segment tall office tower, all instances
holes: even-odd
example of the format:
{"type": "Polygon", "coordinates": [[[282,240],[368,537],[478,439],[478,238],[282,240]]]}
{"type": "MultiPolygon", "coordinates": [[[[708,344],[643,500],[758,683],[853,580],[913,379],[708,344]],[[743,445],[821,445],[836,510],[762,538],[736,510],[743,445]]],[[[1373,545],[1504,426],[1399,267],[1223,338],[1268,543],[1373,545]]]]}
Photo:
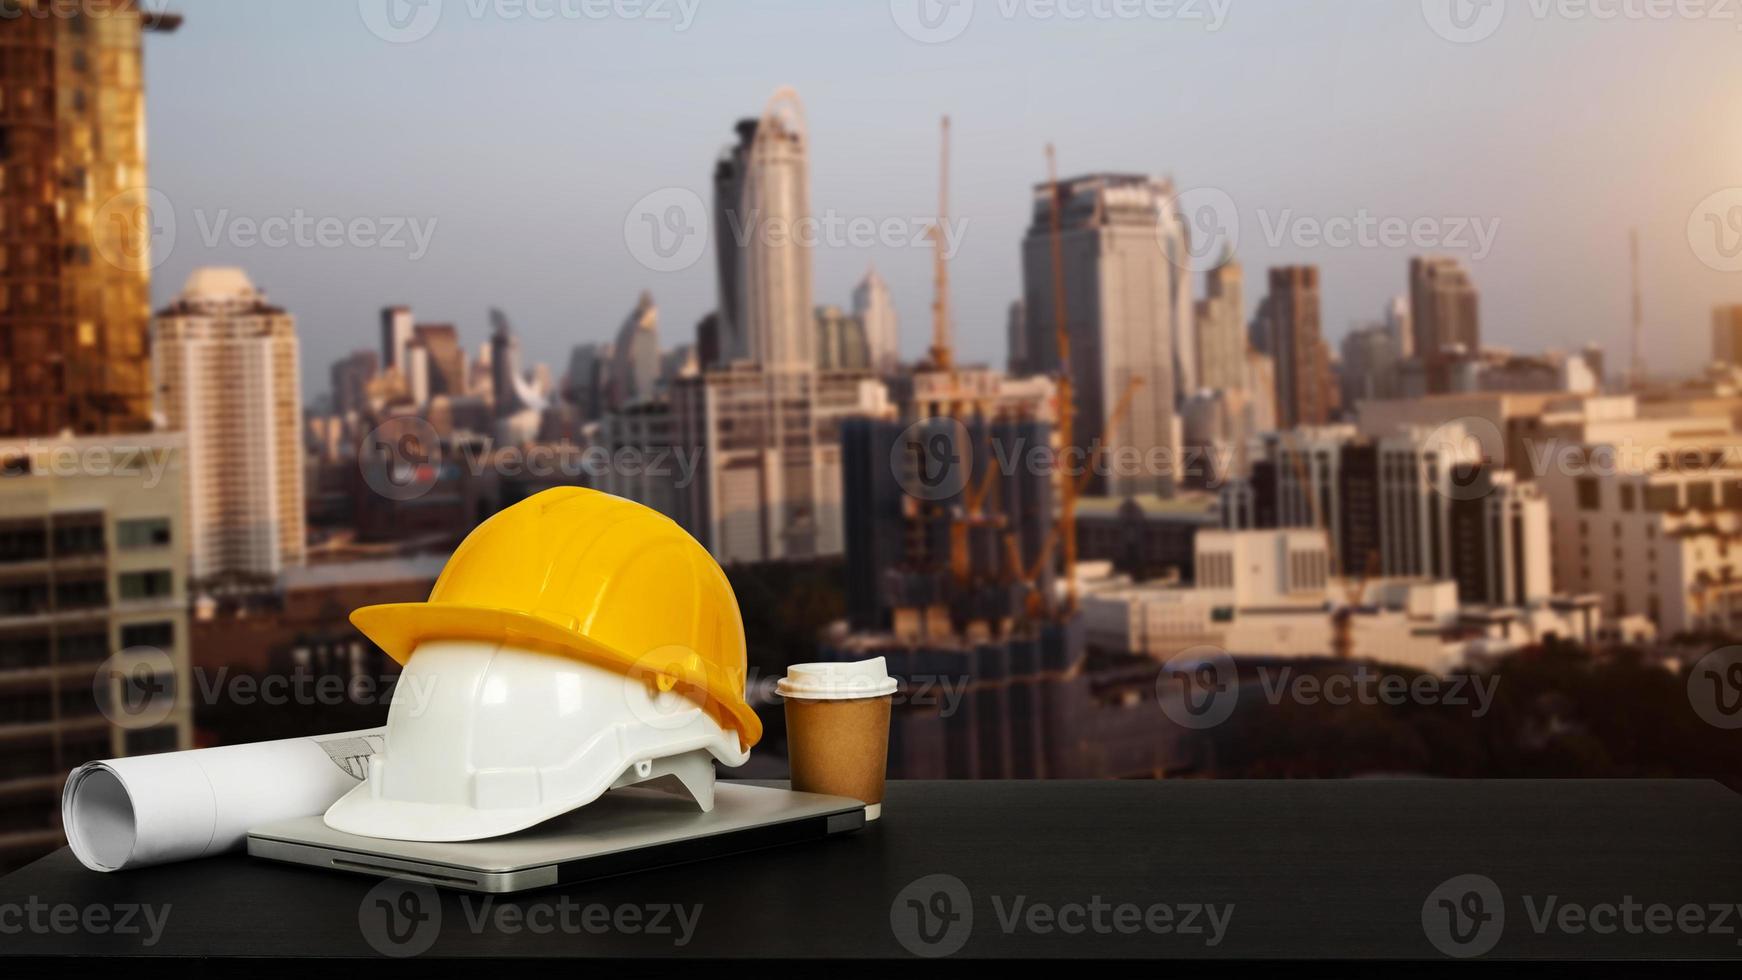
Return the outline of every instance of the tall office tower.
{"type": "Polygon", "coordinates": [[[636,306],[620,328],[614,346],[608,387],[607,410],[617,410],[653,397],[660,375],[661,363],[658,308],[650,292],[643,292],[636,306]]]}
{"type": "Polygon", "coordinates": [[[1256,435],[1274,430],[1278,427],[1276,395],[1276,370],[1274,358],[1254,348],[1248,348],[1245,357],[1245,389],[1248,395],[1249,431],[1256,435]]]}
{"type": "Polygon", "coordinates": [[[1026,308],[1021,300],[1010,303],[1007,315],[1007,354],[1006,371],[1010,377],[1024,377],[1036,372],[1029,353],[1030,345],[1026,320],[1026,308]]]}
{"type": "Polygon", "coordinates": [[[521,368],[519,342],[505,313],[493,308],[490,313],[492,328],[489,359],[491,374],[495,416],[500,419],[530,411],[542,411],[545,406],[544,400],[531,386],[521,368]]]}
{"type": "Polygon", "coordinates": [[[6,763],[0,770],[0,873],[62,846],[60,792],[70,769],[93,760],[192,748],[186,573],[186,527],[183,506],[183,438],[173,433],[86,437],[0,440],[0,454],[7,476],[0,483],[0,689],[5,690],[0,732],[6,763]],[[103,465],[68,466],[70,459],[103,465]]]}
{"type": "Polygon", "coordinates": [[[696,338],[694,346],[698,370],[712,370],[722,366],[721,351],[721,318],[717,312],[710,312],[697,323],[695,334],[696,338]]]}
{"type": "MultiPolygon", "coordinates": [[[[1183,231],[1171,209],[1173,190],[1167,182],[1140,176],[1101,174],[1076,178],[1059,184],[1061,237],[1067,321],[1077,414],[1073,442],[1080,451],[1103,447],[1114,458],[1177,452],[1177,400],[1181,384],[1195,384],[1195,363],[1189,339],[1193,309],[1187,264],[1157,244],[1183,240],[1183,231]],[[1114,416],[1125,394],[1131,393],[1129,412],[1121,419],[1114,416]]],[[[1032,369],[1049,373],[1058,369],[1052,232],[1054,201],[1050,184],[1036,187],[1032,222],[1023,246],[1028,359],[1032,369]]],[[[1102,467],[1086,489],[1089,494],[1123,496],[1153,492],[1172,493],[1174,479],[1160,467],[1102,467]]]]}
{"type": "Polygon", "coordinates": [[[1333,384],[1327,348],[1321,333],[1319,270],[1314,266],[1272,268],[1269,273],[1269,292],[1263,305],[1264,333],[1269,339],[1275,363],[1277,422],[1284,429],[1307,425],[1323,425],[1330,421],[1334,407],[1333,384]]]}
{"type": "Polygon", "coordinates": [[[1248,339],[1246,335],[1242,268],[1237,261],[1230,257],[1206,274],[1206,297],[1197,303],[1195,313],[1200,387],[1212,391],[1225,391],[1244,387],[1248,339]]]}
{"type": "Polygon", "coordinates": [[[853,294],[852,314],[862,326],[869,353],[871,370],[883,375],[893,375],[900,367],[899,322],[888,285],[873,265],[853,294]]]}
{"type": "Polygon", "coordinates": [[[0,6],[0,233],[7,254],[0,276],[0,435],[49,435],[69,430],[82,434],[148,430],[151,426],[147,335],[152,238],[165,216],[153,213],[147,181],[141,32],[174,30],[181,21],[176,15],[140,11],[132,2],[97,5],[37,0],[11,0],[0,6]]]}
{"type": "Polygon", "coordinates": [[[413,340],[427,352],[430,394],[457,397],[467,395],[467,355],[459,339],[457,329],[451,324],[418,324],[414,329],[413,340]]]}
{"type": "Polygon", "coordinates": [[[601,379],[603,363],[607,362],[612,353],[609,345],[583,344],[573,348],[562,392],[563,396],[575,409],[581,422],[597,420],[604,412],[601,379]]]}
{"type": "Polygon", "coordinates": [[[1397,380],[1400,359],[1397,352],[1395,335],[1389,325],[1378,324],[1352,331],[1342,342],[1342,370],[1340,378],[1343,404],[1353,409],[1362,401],[1394,398],[1398,396],[1397,380]]]}
{"type": "Polygon", "coordinates": [[[381,313],[382,356],[383,370],[392,369],[405,372],[408,368],[406,350],[415,337],[415,317],[410,307],[396,306],[383,309],[381,313]]]}
{"type": "Polygon", "coordinates": [[[741,275],[746,238],[754,229],[753,220],[742,211],[745,176],[759,123],[757,119],[742,119],[736,125],[737,140],[723,150],[716,164],[713,179],[714,230],[719,307],[715,314],[713,349],[715,357],[706,363],[708,367],[720,367],[749,359],[749,343],[743,320],[741,275]]]}
{"type": "Polygon", "coordinates": [[[803,232],[803,223],[810,218],[809,139],[801,103],[795,91],[783,88],[772,97],[760,120],[738,124],[739,142],[724,153],[715,170],[716,243],[720,273],[722,356],[725,364],[747,361],[769,370],[809,370],[813,365],[812,237],[803,232]]]}
{"type": "Polygon", "coordinates": [[[873,364],[872,350],[868,337],[869,331],[863,320],[834,306],[824,306],[816,310],[816,346],[817,368],[828,371],[870,371],[873,364]]]}
{"type": "Polygon", "coordinates": [[[364,412],[369,406],[368,388],[370,383],[379,373],[379,356],[374,350],[360,350],[333,364],[331,368],[331,382],[334,413],[342,416],[364,412]]]}
{"type": "Polygon", "coordinates": [[[1393,346],[1399,360],[1409,360],[1415,356],[1415,340],[1413,331],[1410,299],[1406,296],[1393,297],[1386,310],[1384,320],[1385,325],[1392,336],[1393,346]]]}
{"type": "Polygon", "coordinates": [[[247,580],[276,576],[284,567],[303,565],[305,552],[302,415],[295,320],[284,311],[271,306],[240,269],[204,268],[192,273],[180,297],[156,315],[152,325],[153,364],[159,407],[170,428],[187,433],[187,508],[192,577],[200,584],[222,579],[247,580]]]}
{"type": "Polygon", "coordinates": [[[1714,363],[1729,367],[1742,367],[1742,305],[1718,307],[1714,312],[1712,359],[1714,363]]]}
{"type": "Polygon", "coordinates": [[[1437,394],[1450,390],[1450,365],[1455,359],[1454,348],[1471,355],[1480,353],[1479,295],[1467,271],[1457,259],[1446,257],[1419,257],[1411,260],[1410,283],[1411,320],[1414,339],[1414,354],[1426,367],[1429,391],[1437,394]]]}

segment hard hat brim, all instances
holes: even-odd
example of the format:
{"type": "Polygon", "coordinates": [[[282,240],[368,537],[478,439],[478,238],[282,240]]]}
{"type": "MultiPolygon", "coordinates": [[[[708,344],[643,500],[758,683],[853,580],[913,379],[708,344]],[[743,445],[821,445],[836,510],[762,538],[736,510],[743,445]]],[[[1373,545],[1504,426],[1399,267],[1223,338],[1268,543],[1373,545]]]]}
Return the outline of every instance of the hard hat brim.
{"type": "MultiPolygon", "coordinates": [[[[356,609],[349,618],[360,631],[400,665],[406,664],[419,644],[429,640],[475,640],[513,644],[593,661],[626,673],[643,667],[636,657],[553,622],[518,611],[454,603],[426,602],[376,605],[356,609]]],[[[763,724],[740,692],[730,689],[724,679],[709,673],[703,680],[700,691],[689,691],[722,725],[736,730],[746,750],[760,742],[763,724]]]]}
{"type": "Polygon", "coordinates": [[[595,801],[602,791],[589,799],[518,808],[478,809],[460,805],[377,799],[366,782],[355,787],[333,804],[322,818],[328,827],[339,832],[368,838],[434,843],[488,840],[524,831],[595,801]]]}

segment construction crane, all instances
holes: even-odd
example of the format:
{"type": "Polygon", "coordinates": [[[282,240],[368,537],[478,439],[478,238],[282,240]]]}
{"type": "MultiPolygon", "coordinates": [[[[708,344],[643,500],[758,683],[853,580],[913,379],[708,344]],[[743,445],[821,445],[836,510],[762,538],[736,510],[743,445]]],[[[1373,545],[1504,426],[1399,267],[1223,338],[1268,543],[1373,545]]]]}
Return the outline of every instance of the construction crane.
{"type": "MultiPolygon", "coordinates": [[[[1056,386],[1060,446],[1067,448],[1074,445],[1074,394],[1062,239],[1064,198],[1058,179],[1055,147],[1049,142],[1046,148],[1049,187],[1051,198],[1050,237],[1056,343],[1058,353],[1056,386]]],[[[1067,597],[1063,615],[1068,616],[1076,610],[1078,599],[1075,572],[1078,554],[1076,511],[1079,492],[1078,483],[1060,469],[1060,498],[1059,516],[1064,546],[1064,567],[1067,586],[1067,597]]]]}
{"type": "MultiPolygon", "coordinates": [[[[1046,612],[1046,600],[1039,587],[1040,578],[1052,560],[1060,540],[1066,536],[1065,526],[1061,520],[1048,534],[1034,563],[1024,571],[1021,580],[1026,587],[1028,612],[1031,618],[1041,618],[1046,612]]],[[[1141,377],[1133,377],[1123,392],[1109,420],[1106,432],[1109,439],[1116,434],[1131,412],[1135,396],[1145,383],[1141,377]]],[[[1085,465],[1083,471],[1073,476],[1060,466],[1061,494],[1072,494],[1073,514],[1075,498],[1081,496],[1093,474],[1092,467],[1085,465]]],[[[1005,540],[1007,562],[1012,569],[1024,569],[1014,533],[1006,533],[1005,540]]],[[[1067,566],[1067,573],[1074,587],[1074,563],[1067,566]]],[[[1070,589],[1071,609],[1076,605],[1075,588],[1070,589]]],[[[1074,520],[1070,526],[1069,537],[1075,538],[1074,520]]]]}
{"type": "Polygon", "coordinates": [[[930,350],[931,364],[938,372],[951,372],[954,367],[953,334],[951,315],[948,260],[945,242],[950,200],[951,121],[949,115],[944,115],[941,124],[940,185],[937,221],[930,233],[934,249],[933,341],[930,350]]]}

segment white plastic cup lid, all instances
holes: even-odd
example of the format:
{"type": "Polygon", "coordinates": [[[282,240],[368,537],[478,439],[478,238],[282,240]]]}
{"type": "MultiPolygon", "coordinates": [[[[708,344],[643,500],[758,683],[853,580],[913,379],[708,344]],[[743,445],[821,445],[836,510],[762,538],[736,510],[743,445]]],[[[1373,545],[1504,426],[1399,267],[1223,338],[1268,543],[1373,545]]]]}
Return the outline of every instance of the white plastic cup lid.
{"type": "Polygon", "coordinates": [[[795,665],[789,668],[788,675],[777,682],[776,691],[782,697],[806,700],[858,700],[894,695],[899,683],[888,674],[885,657],[857,663],[823,663],[795,665]]]}

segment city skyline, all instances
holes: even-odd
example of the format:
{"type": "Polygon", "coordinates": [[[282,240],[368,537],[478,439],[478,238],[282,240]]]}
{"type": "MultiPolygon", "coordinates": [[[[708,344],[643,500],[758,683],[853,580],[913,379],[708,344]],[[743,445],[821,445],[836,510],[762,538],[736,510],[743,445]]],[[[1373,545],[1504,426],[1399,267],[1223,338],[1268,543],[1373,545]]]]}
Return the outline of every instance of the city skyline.
{"type": "MultiPolygon", "coordinates": [[[[1742,139],[1712,125],[1738,98],[1705,46],[1731,40],[1720,24],[1696,21],[1606,22],[1516,17],[1479,44],[1457,44],[1436,35],[1416,4],[1341,3],[1330,13],[1234,7],[1225,23],[1084,21],[1050,25],[987,6],[959,38],[928,45],[904,34],[887,3],[816,10],[769,2],[728,20],[700,9],[685,31],[652,20],[507,17],[490,5],[453,5],[426,38],[394,45],[370,32],[357,6],[221,5],[190,0],[184,30],[147,46],[153,185],[173,204],[177,242],[155,273],[154,307],[197,265],[239,265],[303,320],[306,389],[324,391],[326,366],[348,354],[385,304],[404,303],[457,326],[468,349],[487,339],[486,309],[501,305],[522,325],[528,361],[563,366],[573,345],[607,340],[643,288],[654,293],[668,337],[685,339],[715,303],[712,247],[682,271],[654,272],[624,245],[623,223],[643,197],[673,187],[709,198],[712,164],[730,134],[721,122],[750,115],[779,85],[800,79],[812,134],[813,208],[820,217],[925,222],[933,209],[933,119],[946,110],[957,118],[960,187],[953,211],[966,228],[952,269],[959,343],[965,360],[1002,364],[1007,306],[1021,294],[1020,245],[1031,187],[1044,178],[1043,143],[1058,143],[1062,177],[1106,170],[1171,175],[1180,188],[1221,190],[1241,213],[1240,259],[1254,278],[1273,265],[1318,264],[1323,275],[1325,340],[1333,346],[1407,289],[1409,259],[1441,251],[1464,260],[1484,298],[1484,339],[1499,346],[1576,349],[1593,338],[1615,353],[1627,349],[1627,228],[1639,225],[1652,368],[1684,371],[1704,360],[1712,306],[1737,299],[1690,239],[1690,215],[1733,183],[1742,139]],[[428,254],[406,249],[233,247],[237,228],[301,212],[309,217],[423,221],[428,254]],[[1312,247],[1300,244],[1360,218],[1438,221],[1441,236],[1473,247],[1312,247]],[[1605,52],[1654,69],[1685,101],[1671,114],[1607,69],[1605,52]],[[454,87],[471,63],[515,53],[513,88],[454,87]],[[197,149],[214,121],[238,137],[225,168],[197,149]],[[418,98],[348,101],[344,93],[392,83],[418,98]],[[1130,101],[1092,94],[1155,90],[1154,113],[1134,117],[1130,101]],[[1524,105],[1506,94],[1522,84],[1569,91],[1524,105]],[[247,66],[249,86],[213,86],[210,79],[247,66]],[[786,60],[741,55],[777,43],[786,60]],[[1092,81],[1071,69],[1096,59],[1092,81]]],[[[909,359],[924,350],[930,250],[903,245],[817,248],[815,303],[843,305],[872,263],[889,280],[909,359]]]]}

